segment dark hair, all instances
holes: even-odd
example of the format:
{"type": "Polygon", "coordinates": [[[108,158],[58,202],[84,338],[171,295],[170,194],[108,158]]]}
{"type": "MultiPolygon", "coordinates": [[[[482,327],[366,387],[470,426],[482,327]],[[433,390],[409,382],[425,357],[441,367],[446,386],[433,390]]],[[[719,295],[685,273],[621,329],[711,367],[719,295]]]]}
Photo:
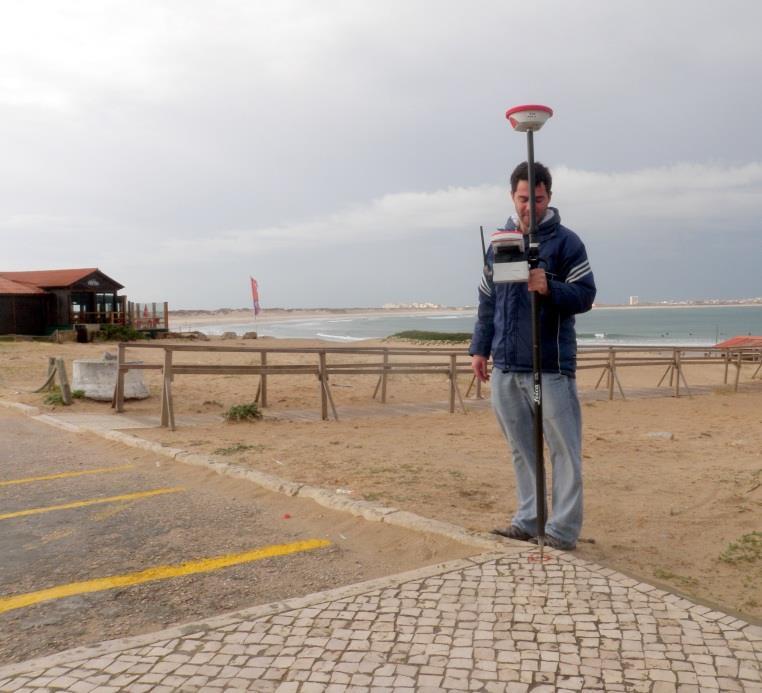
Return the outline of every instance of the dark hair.
{"type": "MultiPolygon", "coordinates": [[[[546,191],[551,195],[552,189],[552,177],[549,169],[539,162],[535,162],[534,166],[535,174],[535,186],[544,183],[546,191]]],[[[515,168],[510,177],[511,191],[512,194],[516,192],[518,182],[523,180],[528,181],[528,162],[521,163],[515,168]]]]}

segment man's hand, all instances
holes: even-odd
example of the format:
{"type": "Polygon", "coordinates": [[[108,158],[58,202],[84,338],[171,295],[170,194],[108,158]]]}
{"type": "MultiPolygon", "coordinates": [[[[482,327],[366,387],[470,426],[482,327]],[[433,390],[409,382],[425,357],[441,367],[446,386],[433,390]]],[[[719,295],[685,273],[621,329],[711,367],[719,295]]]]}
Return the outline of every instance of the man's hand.
{"type": "Polygon", "coordinates": [[[528,290],[536,292],[541,295],[545,296],[549,295],[550,291],[547,280],[545,270],[537,268],[529,271],[528,290]]]}
{"type": "Polygon", "coordinates": [[[488,357],[477,355],[472,355],[472,369],[477,379],[481,382],[487,382],[489,379],[489,374],[487,368],[488,357]]]}

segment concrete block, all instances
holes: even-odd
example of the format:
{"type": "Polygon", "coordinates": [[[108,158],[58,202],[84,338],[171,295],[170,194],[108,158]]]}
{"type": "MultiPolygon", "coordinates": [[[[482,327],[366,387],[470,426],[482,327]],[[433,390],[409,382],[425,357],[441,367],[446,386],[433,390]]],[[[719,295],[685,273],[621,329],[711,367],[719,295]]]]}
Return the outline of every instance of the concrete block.
{"type": "MultiPolygon", "coordinates": [[[[113,395],[117,376],[117,362],[113,360],[82,359],[73,361],[73,371],[72,390],[83,390],[87,398],[100,401],[110,401],[113,395]]],[[[149,390],[143,381],[143,370],[130,370],[125,373],[125,399],[144,399],[150,396],[149,390]]]]}

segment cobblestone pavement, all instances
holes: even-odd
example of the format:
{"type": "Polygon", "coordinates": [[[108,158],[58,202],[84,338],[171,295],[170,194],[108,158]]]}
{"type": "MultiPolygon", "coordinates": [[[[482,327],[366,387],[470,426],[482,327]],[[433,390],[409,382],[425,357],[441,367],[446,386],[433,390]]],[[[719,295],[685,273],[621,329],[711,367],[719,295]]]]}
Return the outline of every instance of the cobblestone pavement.
{"type": "Polygon", "coordinates": [[[310,693],[321,691],[647,691],[761,691],[762,628],[686,600],[564,553],[547,550],[542,564],[537,549],[492,553],[232,614],[175,629],[79,649],[0,669],[0,691],[66,690],[79,692],[248,690],[310,693]]]}

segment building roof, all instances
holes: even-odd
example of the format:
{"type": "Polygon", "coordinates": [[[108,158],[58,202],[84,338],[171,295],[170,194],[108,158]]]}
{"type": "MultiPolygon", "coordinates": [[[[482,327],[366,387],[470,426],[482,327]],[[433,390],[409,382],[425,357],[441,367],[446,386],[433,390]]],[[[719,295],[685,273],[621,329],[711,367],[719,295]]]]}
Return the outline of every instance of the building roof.
{"type": "MultiPolygon", "coordinates": [[[[98,273],[112,282],[123,288],[120,284],[101,272],[98,268],[77,268],[75,269],[65,269],[34,271],[8,272],[0,272],[0,278],[45,289],[49,288],[66,287],[76,283],[93,274],[98,273]]],[[[4,291],[0,291],[0,293],[7,293],[4,291]]]]}
{"type": "Polygon", "coordinates": [[[715,345],[716,348],[733,348],[754,347],[758,348],[762,347],[762,336],[736,336],[715,345]]]}
{"type": "Polygon", "coordinates": [[[43,294],[46,292],[39,287],[4,278],[0,273],[0,294],[29,295],[43,294]]]}

